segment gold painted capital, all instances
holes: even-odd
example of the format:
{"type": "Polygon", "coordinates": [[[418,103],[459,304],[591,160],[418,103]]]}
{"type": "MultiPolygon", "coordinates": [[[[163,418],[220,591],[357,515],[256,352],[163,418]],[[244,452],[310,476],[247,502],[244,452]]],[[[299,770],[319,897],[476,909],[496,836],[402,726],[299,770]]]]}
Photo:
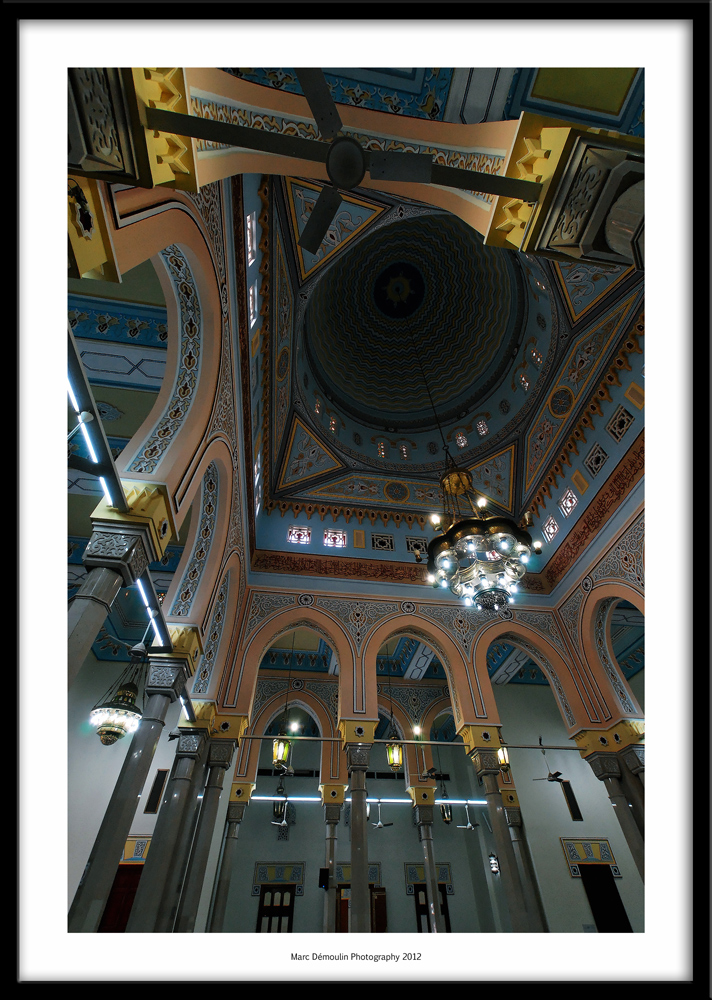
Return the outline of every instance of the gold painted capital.
{"type": "Polygon", "coordinates": [[[436,789],[435,785],[415,785],[405,788],[412,801],[414,806],[434,805],[436,789]]]}
{"type": "Polygon", "coordinates": [[[512,785],[508,785],[500,784],[500,792],[503,804],[507,808],[519,808],[520,804],[516,790],[512,785]]]}
{"type": "Polygon", "coordinates": [[[249,782],[233,782],[230,791],[229,802],[245,803],[249,803],[251,797],[257,784],[249,782]]]}
{"type": "Polygon", "coordinates": [[[344,804],[346,792],[348,785],[338,784],[321,784],[318,786],[322,799],[322,805],[335,804],[339,805],[344,804]]]}
{"type": "Polygon", "coordinates": [[[118,283],[120,279],[115,253],[105,215],[105,211],[97,181],[76,175],[68,175],[68,224],[70,277],[101,279],[118,283]]]}
{"type": "Polygon", "coordinates": [[[466,724],[457,732],[462,738],[467,753],[477,749],[493,749],[495,752],[501,746],[499,733],[501,728],[499,724],[477,725],[466,724]]]}
{"type": "Polygon", "coordinates": [[[572,737],[582,757],[585,758],[595,752],[616,752],[630,746],[644,745],[645,739],[645,721],[641,719],[626,719],[619,721],[616,725],[606,729],[586,730],[581,730],[572,737]]]}
{"type": "Polygon", "coordinates": [[[226,714],[217,713],[217,709],[212,719],[211,735],[215,738],[222,738],[239,741],[244,734],[249,724],[249,719],[248,715],[226,714]]]}
{"type": "MultiPolygon", "coordinates": [[[[159,132],[144,127],[144,136],[153,185],[166,185],[182,190],[197,192],[198,188],[195,160],[196,140],[173,133],[159,132]]],[[[143,113],[146,108],[155,108],[187,115],[191,114],[184,71],[181,67],[171,68],[133,68],[132,73],[136,98],[142,123],[145,119],[143,113]]]]}
{"type": "Polygon", "coordinates": [[[172,643],[173,651],[169,654],[172,658],[179,657],[187,662],[191,677],[195,672],[198,661],[203,652],[203,647],[198,626],[177,626],[171,623],[167,623],[170,638],[172,643]]]}
{"type": "Polygon", "coordinates": [[[161,484],[121,479],[122,485],[129,510],[124,513],[108,505],[105,499],[101,500],[91,515],[92,525],[140,525],[146,529],[154,551],[150,555],[152,560],[158,560],[163,556],[170,540],[178,535],[170,506],[166,485],[161,484]]]}
{"type": "Polygon", "coordinates": [[[353,743],[357,743],[372,744],[375,737],[375,732],[379,720],[343,719],[339,721],[338,726],[342,741],[342,745],[353,743]]]}

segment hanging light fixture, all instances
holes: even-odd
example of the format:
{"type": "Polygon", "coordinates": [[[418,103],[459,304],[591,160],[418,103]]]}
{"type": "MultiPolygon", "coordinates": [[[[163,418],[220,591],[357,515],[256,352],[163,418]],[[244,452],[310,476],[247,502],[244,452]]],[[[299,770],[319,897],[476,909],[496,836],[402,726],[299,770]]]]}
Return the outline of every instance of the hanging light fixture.
{"type": "Polygon", "coordinates": [[[499,515],[489,516],[485,514],[486,498],[477,494],[473,487],[471,474],[467,469],[457,466],[445,444],[446,468],[439,482],[444,503],[442,513],[431,515],[431,522],[439,533],[427,545],[427,581],[435,588],[447,588],[467,606],[475,605],[478,610],[500,611],[513,602],[531,554],[540,548],[526,529],[533,521],[528,511],[521,526],[507,517],[499,515]]]}
{"type": "Polygon", "coordinates": [[[500,769],[504,774],[510,770],[508,750],[506,745],[500,734],[500,741],[501,745],[498,749],[497,756],[500,769]]]}
{"type": "Polygon", "coordinates": [[[97,733],[103,745],[110,746],[126,735],[135,732],[142,718],[142,709],[136,703],[147,665],[147,652],[144,640],[131,647],[117,639],[129,648],[130,664],[116,681],[90,711],[89,722],[97,727],[97,733]]]}
{"type": "MultiPolygon", "coordinates": [[[[387,742],[386,749],[388,764],[392,771],[397,772],[401,769],[403,762],[403,747],[401,743],[397,742],[387,742]]],[[[390,718],[390,727],[387,740],[396,740],[398,735],[395,726],[393,716],[393,705],[391,687],[391,665],[392,661],[387,660],[388,678],[389,684],[390,718]]]]}
{"type": "Polygon", "coordinates": [[[273,751],[272,756],[274,768],[287,770],[291,747],[291,743],[287,736],[288,714],[288,704],[289,692],[291,684],[291,666],[294,653],[295,629],[293,633],[292,644],[292,648],[289,661],[287,690],[284,710],[281,721],[279,735],[273,741],[273,751]]]}

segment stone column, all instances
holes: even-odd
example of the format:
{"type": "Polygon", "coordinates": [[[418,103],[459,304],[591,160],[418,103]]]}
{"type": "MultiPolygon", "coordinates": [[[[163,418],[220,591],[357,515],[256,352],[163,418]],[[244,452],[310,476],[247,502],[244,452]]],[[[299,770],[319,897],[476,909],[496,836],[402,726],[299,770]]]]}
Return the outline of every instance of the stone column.
{"type": "Polygon", "coordinates": [[[223,931],[227,900],[237,849],[237,842],[240,825],[243,820],[247,802],[236,803],[231,801],[228,808],[222,854],[220,858],[212,910],[208,923],[208,933],[219,933],[223,931]]]}
{"type": "Polygon", "coordinates": [[[643,747],[630,747],[623,751],[619,751],[617,755],[620,768],[620,778],[621,786],[628,800],[634,818],[641,834],[644,839],[645,831],[644,786],[631,768],[631,764],[638,772],[642,767],[639,755],[634,751],[639,750],[641,754],[645,753],[643,747]]]}
{"type": "Polygon", "coordinates": [[[68,931],[73,932],[95,932],[98,928],[136,811],[138,798],[144,786],[163,727],[168,706],[177,699],[184,689],[186,675],[183,662],[179,661],[171,663],[151,659],[145,690],[147,702],[140,724],[133,736],[106,812],[69,912],[68,931]]]}
{"type": "Polygon", "coordinates": [[[510,917],[513,933],[525,932],[529,931],[527,911],[513,847],[506,821],[502,799],[498,784],[499,765],[495,749],[478,749],[473,752],[472,757],[478,777],[482,777],[488,808],[488,812],[497,849],[501,877],[510,917]]]}
{"type": "Polygon", "coordinates": [[[365,775],[368,768],[371,744],[346,744],[346,751],[351,793],[351,933],[371,933],[370,904],[370,891],[368,879],[368,855],[365,775]]]}
{"type": "Polygon", "coordinates": [[[521,817],[521,811],[519,807],[505,808],[505,815],[518,868],[530,925],[529,929],[533,932],[544,932],[548,929],[527,844],[521,817]]]}
{"type": "Polygon", "coordinates": [[[620,765],[616,755],[611,753],[594,753],[586,758],[597,778],[604,782],[608,795],[641,877],[644,882],[644,838],[636,822],[620,781],[621,774],[620,765]]]}
{"type": "Polygon", "coordinates": [[[235,745],[234,741],[212,739],[210,743],[208,754],[208,765],[209,773],[204,792],[198,821],[174,930],[181,933],[190,933],[194,931],[196,917],[202,893],[204,880],[225,773],[231,763],[235,745]]]}
{"type": "Polygon", "coordinates": [[[150,848],[126,929],[126,933],[150,933],[156,931],[159,918],[164,922],[163,898],[171,872],[176,863],[176,852],[186,810],[191,804],[192,778],[203,752],[207,734],[202,730],[182,730],[179,735],[176,757],[159,812],[150,848]]]}
{"type": "Polygon", "coordinates": [[[324,922],[323,929],[324,933],[335,933],[336,927],[336,902],[337,888],[334,877],[337,837],[337,831],[341,810],[341,804],[324,803],[324,816],[326,829],[325,836],[325,866],[328,870],[328,885],[325,893],[324,914],[324,922]]]}
{"type": "Polygon", "coordinates": [[[202,797],[208,776],[208,759],[209,742],[207,730],[202,730],[206,738],[201,745],[200,754],[192,773],[184,811],[179,821],[178,835],[169,868],[154,930],[158,933],[170,933],[175,930],[179,904],[185,883],[187,870],[201,807],[202,797]]]}
{"type": "Polygon", "coordinates": [[[432,933],[446,933],[441,911],[440,893],[438,885],[436,868],[434,860],[434,851],[432,835],[433,815],[433,805],[415,805],[416,819],[420,840],[423,847],[426,896],[428,907],[428,922],[432,933]]]}
{"type": "Polygon", "coordinates": [[[121,587],[133,585],[146,569],[152,556],[143,529],[127,525],[114,529],[95,529],[81,558],[90,571],[76,594],[70,601],[68,615],[68,682],[71,686],[111,608],[113,602],[121,587]]]}

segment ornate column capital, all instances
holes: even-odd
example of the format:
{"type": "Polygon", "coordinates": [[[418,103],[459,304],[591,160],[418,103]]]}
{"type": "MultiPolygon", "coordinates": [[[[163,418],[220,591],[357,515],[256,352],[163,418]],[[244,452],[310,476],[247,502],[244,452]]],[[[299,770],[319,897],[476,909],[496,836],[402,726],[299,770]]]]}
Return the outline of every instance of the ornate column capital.
{"type": "Polygon", "coordinates": [[[482,749],[478,748],[470,755],[478,777],[486,775],[499,775],[500,769],[496,749],[482,749]]]}
{"type": "Polygon", "coordinates": [[[178,742],[176,750],[176,757],[186,757],[197,761],[200,757],[205,743],[208,739],[208,734],[206,730],[191,729],[190,731],[179,729],[178,742]]]}
{"type": "Polygon", "coordinates": [[[149,657],[149,667],[145,689],[146,695],[163,695],[169,698],[171,702],[175,702],[184,690],[186,681],[186,674],[183,660],[175,660],[162,656],[149,657]]]}
{"type": "Polygon", "coordinates": [[[512,808],[505,808],[505,815],[508,826],[522,827],[521,809],[517,807],[512,808]]]}
{"type": "Polygon", "coordinates": [[[229,740],[211,739],[209,748],[208,761],[209,767],[218,767],[226,770],[231,764],[235,746],[235,741],[229,740]]]}
{"type": "Polygon", "coordinates": [[[435,798],[436,789],[435,785],[416,785],[405,788],[413,803],[414,807],[423,806],[433,806],[435,798]]]}
{"type": "Polygon", "coordinates": [[[378,720],[358,719],[340,719],[338,723],[338,727],[342,740],[343,744],[358,743],[372,743],[375,737],[375,731],[378,724],[378,720]]]}
{"type": "Polygon", "coordinates": [[[632,746],[617,754],[624,762],[628,768],[633,774],[637,775],[645,770],[645,748],[643,744],[638,746],[632,746]]]}
{"type": "Polygon", "coordinates": [[[621,774],[620,765],[616,754],[603,752],[597,752],[585,758],[590,765],[594,773],[599,780],[604,780],[608,778],[620,778],[621,774]]]}
{"type": "Polygon", "coordinates": [[[227,822],[232,823],[241,823],[243,819],[245,810],[247,803],[237,803],[231,802],[228,804],[227,815],[227,822]]]}
{"type": "Polygon", "coordinates": [[[371,748],[371,744],[349,744],[345,745],[348,772],[357,771],[362,771],[364,772],[368,770],[371,748]]]}
{"type": "Polygon", "coordinates": [[[644,745],[645,731],[645,721],[641,719],[623,719],[606,729],[582,730],[574,734],[572,738],[576,744],[581,756],[585,758],[590,754],[604,750],[617,752],[625,749],[630,746],[644,745]]]}
{"type": "Polygon", "coordinates": [[[157,653],[150,656],[150,662],[178,667],[183,671],[185,681],[189,680],[195,672],[199,659],[203,651],[198,626],[176,626],[169,623],[168,630],[173,649],[171,653],[157,653]]]}
{"type": "Polygon", "coordinates": [[[119,526],[103,527],[94,529],[82,557],[83,563],[89,568],[99,567],[113,570],[122,576],[125,586],[129,586],[142,576],[151,560],[144,532],[140,529],[129,526],[125,528],[119,526]]]}
{"type": "Polygon", "coordinates": [[[415,811],[416,823],[419,827],[423,825],[432,825],[434,816],[434,809],[433,805],[415,805],[415,811]]]}
{"type": "Polygon", "coordinates": [[[340,819],[341,809],[341,804],[324,803],[324,820],[326,824],[333,823],[338,823],[340,819]]]}

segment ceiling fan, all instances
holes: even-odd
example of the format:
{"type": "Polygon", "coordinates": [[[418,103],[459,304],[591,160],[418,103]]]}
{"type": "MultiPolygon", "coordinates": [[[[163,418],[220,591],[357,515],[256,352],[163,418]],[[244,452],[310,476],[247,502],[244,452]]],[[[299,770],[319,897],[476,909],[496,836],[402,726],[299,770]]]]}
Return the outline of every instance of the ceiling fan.
{"type": "MultiPolygon", "coordinates": [[[[549,768],[548,761],[546,761],[546,756],[545,751],[542,747],[541,751],[547,764],[548,774],[546,778],[535,778],[531,780],[542,780],[564,782],[566,779],[561,778],[562,772],[558,771],[552,772],[549,768]]],[[[541,747],[542,737],[539,737],[539,743],[541,747]]]]}
{"type": "Polygon", "coordinates": [[[379,799],[378,806],[378,821],[371,824],[377,829],[383,829],[381,828],[392,826],[393,824],[392,822],[388,823],[383,823],[381,819],[381,804],[379,799]]]}
{"type": "Polygon", "coordinates": [[[317,68],[294,70],[320,133],[326,142],[217,121],[160,109],[141,107],[142,121],[148,129],[325,164],[330,183],[323,186],[298,242],[303,249],[316,254],[341,203],[340,191],[350,191],[361,183],[367,172],[372,180],[426,183],[518,199],[529,203],[538,201],[542,186],[539,182],[511,178],[435,163],[429,153],[366,150],[352,137],[341,134],[343,124],[322,70],[317,68]]]}
{"type": "Polygon", "coordinates": [[[467,821],[467,825],[458,825],[457,829],[475,830],[479,825],[476,821],[473,825],[469,816],[469,810],[466,802],[465,806],[467,821]]]}

